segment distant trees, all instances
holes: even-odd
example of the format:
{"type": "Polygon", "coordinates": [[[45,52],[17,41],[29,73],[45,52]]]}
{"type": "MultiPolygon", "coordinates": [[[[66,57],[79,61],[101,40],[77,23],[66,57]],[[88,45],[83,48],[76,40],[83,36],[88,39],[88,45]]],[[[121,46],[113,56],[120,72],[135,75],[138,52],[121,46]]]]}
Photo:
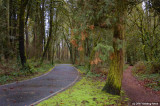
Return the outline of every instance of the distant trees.
{"type": "Polygon", "coordinates": [[[0,57],[2,58],[4,57],[7,62],[8,60],[13,58],[13,54],[14,56],[16,51],[15,48],[16,42],[15,42],[17,38],[16,37],[17,30],[16,27],[17,16],[16,16],[18,12],[17,7],[18,9],[18,7],[14,5],[18,2],[14,0],[10,1],[12,0],[8,0],[4,1],[1,1],[0,5],[1,5],[0,9],[1,13],[0,18],[0,25],[1,23],[0,27],[1,31],[0,29],[0,35],[1,39],[0,42],[1,48],[0,52],[1,51],[0,55],[1,55],[0,57]]]}
{"type": "Polygon", "coordinates": [[[29,0],[25,1],[23,0],[19,1],[15,0],[8,0],[6,1],[2,1],[0,2],[1,8],[0,6],[0,11],[6,15],[0,15],[0,24],[1,22],[0,31],[0,35],[2,38],[0,41],[1,46],[0,47],[1,48],[0,55],[0,60],[4,60],[3,57],[6,60],[12,59],[16,59],[21,61],[22,66],[23,66],[27,63],[27,59],[41,60],[41,63],[42,61],[47,59],[50,61],[56,60],[56,58],[65,60],[66,59],[70,56],[69,51],[70,50],[66,49],[66,55],[68,56],[65,56],[64,51],[66,42],[64,42],[64,39],[69,39],[69,34],[68,36],[69,31],[66,31],[66,28],[70,28],[65,26],[68,24],[67,18],[69,18],[66,4],[64,1],[48,0],[47,1],[43,0],[29,0]],[[53,9],[48,8],[49,6],[53,9]],[[64,33],[66,38],[64,38],[64,33]],[[59,16],[57,15],[60,14],[59,16]],[[65,31],[67,32],[62,32],[65,31]]]}
{"type": "Polygon", "coordinates": [[[127,44],[127,48],[126,52],[127,62],[132,65],[133,65],[138,61],[144,61],[146,65],[150,71],[152,74],[152,72],[157,73],[157,67],[160,67],[159,61],[160,54],[159,56],[160,48],[159,46],[160,40],[159,36],[158,36],[160,32],[159,31],[160,25],[159,23],[160,15],[159,13],[157,4],[153,4],[156,2],[159,2],[157,1],[147,0],[143,2],[143,7],[142,9],[142,4],[140,4],[134,7],[132,11],[128,16],[127,26],[128,24],[127,30],[127,34],[126,38],[128,43],[127,44]],[[136,43],[138,45],[133,45],[136,43]]]}

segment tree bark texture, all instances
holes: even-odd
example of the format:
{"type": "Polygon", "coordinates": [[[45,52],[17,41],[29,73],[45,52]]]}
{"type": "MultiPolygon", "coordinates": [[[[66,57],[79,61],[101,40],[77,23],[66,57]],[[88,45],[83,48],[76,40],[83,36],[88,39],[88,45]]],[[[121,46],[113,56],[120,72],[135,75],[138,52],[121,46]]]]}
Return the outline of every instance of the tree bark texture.
{"type": "Polygon", "coordinates": [[[114,27],[113,44],[114,51],[110,57],[111,61],[109,72],[107,77],[107,81],[103,89],[104,92],[105,90],[105,92],[117,95],[120,95],[121,88],[122,82],[123,71],[124,61],[124,53],[123,48],[124,32],[124,26],[125,14],[126,4],[126,0],[116,0],[116,22],[114,27]]]}
{"type": "Polygon", "coordinates": [[[50,42],[52,38],[52,33],[53,31],[52,30],[53,26],[52,28],[53,18],[53,9],[52,5],[53,7],[53,2],[51,0],[50,7],[50,27],[48,40],[45,48],[42,56],[41,63],[42,64],[45,56],[50,44],[50,42]]]}
{"type": "Polygon", "coordinates": [[[20,3],[21,1],[20,5],[20,9],[19,12],[20,10],[19,19],[19,55],[20,53],[21,63],[23,67],[26,62],[25,48],[24,43],[24,25],[25,15],[25,11],[28,1],[29,0],[21,0],[20,3]]]}

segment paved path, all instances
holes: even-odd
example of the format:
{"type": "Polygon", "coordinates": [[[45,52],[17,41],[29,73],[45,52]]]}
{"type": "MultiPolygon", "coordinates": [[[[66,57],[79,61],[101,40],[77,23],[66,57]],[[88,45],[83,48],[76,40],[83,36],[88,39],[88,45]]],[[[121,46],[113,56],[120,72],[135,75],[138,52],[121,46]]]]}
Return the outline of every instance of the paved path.
{"type": "Polygon", "coordinates": [[[52,96],[70,86],[75,82],[78,80],[78,73],[75,68],[69,65],[65,64],[61,65],[57,65],[52,71],[47,74],[43,76],[39,77],[29,80],[22,82],[12,84],[1,86],[0,87],[0,106],[22,106],[29,105],[37,103],[37,101],[49,98],[51,96],[52,96]]]}

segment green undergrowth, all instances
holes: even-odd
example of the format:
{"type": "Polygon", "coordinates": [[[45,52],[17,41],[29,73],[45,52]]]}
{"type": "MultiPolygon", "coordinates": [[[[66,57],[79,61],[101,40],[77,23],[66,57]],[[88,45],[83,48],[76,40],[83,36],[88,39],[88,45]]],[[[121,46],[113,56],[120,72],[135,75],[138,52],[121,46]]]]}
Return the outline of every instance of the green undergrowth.
{"type": "Polygon", "coordinates": [[[154,90],[155,91],[160,91],[160,74],[134,74],[138,79],[144,82],[144,86],[147,87],[148,87],[154,90]]]}
{"type": "MultiPolygon", "coordinates": [[[[109,71],[107,70],[105,71],[107,72],[103,71],[96,73],[90,71],[85,67],[87,66],[80,66],[76,65],[75,67],[79,70],[80,73],[86,75],[88,77],[106,77],[106,75],[103,75],[105,74],[109,71]],[[106,73],[104,73],[104,72],[105,72],[106,73]]],[[[124,66],[124,70],[126,70],[129,66],[130,65],[126,64],[124,66]]],[[[99,71],[101,70],[96,70],[99,71]]]]}
{"type": "Polygon", "coordinates": [[[1,85],[14,82],[16,81],[20,81],[30,79],[41,75],[50,71],[53,67],[53,65],[46,61],[41,65],[38,65],[38,62],[34,62],[30,60],[28,61],[29,65],[30,68],[28,72],[28,68],[23,68],[22,70],[21,66],[20,68],[18,64],[14,63],[1,64],[0,69],[0,85],[1,85]]]}
{"type": "Polygon", "coordinates": [[[129,66],[129,64],[125,64],[124,66],[124,70],[126,70],[129,66]]]}
{"type": "Polygon", "coordinates": [[[75,66],[81,74],[86,74],[90,71],[86,68],[88,67],[76,65],[75,66]]]}
{"type": "Polygon", "coordinates": [[[98,77],[103,76],[101,74],[97,74],[90,71],[85,67],[87,66],[75,66],[81,74],[85,75],[87,77],[98,77]]]}
{"type": "MultiPolygon", "coordinates": [[[[125,96],[124,92],[121,93],[121,96],[113,95],[103,92],[102,91],[103,86],[105,85],[105,81],[100,80],[98,77],[94,76],[85,75],[83,74],[86,73],[86,70],[81,71],[80,69],[79,72],[84,75],[82,75],[83,76],[82,79],[73,86],[66,90],[54,96],[49,99],[44,101],[37,105],[40,106],[115,106],[123,106],[127,105],[129,99],[125,96]]],[[[83,68],[85,67],[81,67],[81,69],[83,68]]]]}

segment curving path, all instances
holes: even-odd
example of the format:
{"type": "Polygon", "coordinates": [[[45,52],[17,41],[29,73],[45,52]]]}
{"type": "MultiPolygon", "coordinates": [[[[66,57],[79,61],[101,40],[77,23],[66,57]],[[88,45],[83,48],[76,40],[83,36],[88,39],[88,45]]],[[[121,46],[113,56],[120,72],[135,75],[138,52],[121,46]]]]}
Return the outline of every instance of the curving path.
{"type": "Polygon", "coordinates": [[[79,73],[78,72],[75,68],[68,64],[63,64],[61,65],[57,65],[53,70],[46,74],[40,77],[39,77],[29,80],[21,82],[14,83],[0,86],[0,106],[17,106],[34,105],[41,101],[42,101],[50,97],[63,90],[67,88],[73,84],[77,81],[79,77],[79,73]]]}
{"type": "MultiPolygon", "coordinates": [[[[138,81],[132,74],[132,67],[130,66],[129,65],[128,69],[126,69],[123,75],[122,87],[125,91],[127,95],[131,100],[131,103],[137,103],[138,106],[139,106],[143,105],[140,103],[157,103],[153,105],[156,106],[160,106],[160,96],[150,91],[145,89],[144,87],[140,85],[138,81]],[[139,103],[141,104],[138,104],[139,103]]],[[[145,106],[144,104],[143,106],[145,106]]]]}

